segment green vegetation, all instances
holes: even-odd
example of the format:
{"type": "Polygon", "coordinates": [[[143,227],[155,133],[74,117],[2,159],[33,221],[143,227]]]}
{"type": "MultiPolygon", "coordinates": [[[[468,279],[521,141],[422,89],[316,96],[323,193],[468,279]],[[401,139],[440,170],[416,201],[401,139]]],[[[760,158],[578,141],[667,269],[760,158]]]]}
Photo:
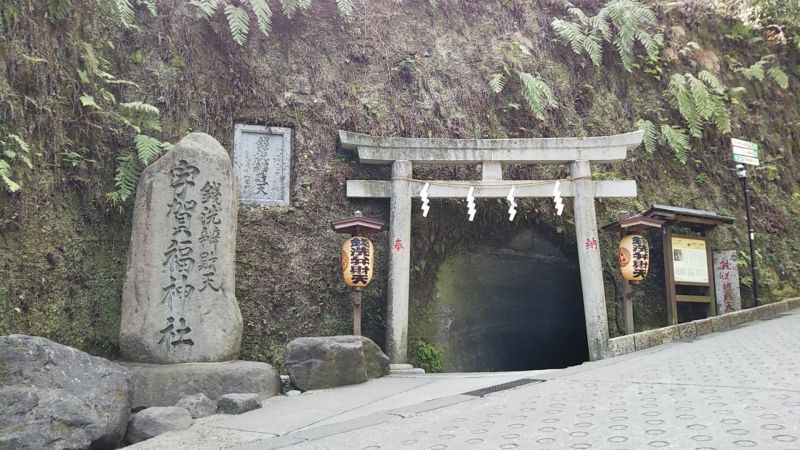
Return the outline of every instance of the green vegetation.
{"type": "Polygon", "coordinates": [[[414,343],[411,352],[411,359],[413,366],[424,369],[428,373],[439,373],[442,371],[444,355],[443,350],[434,344],[428,343],[421,339],[417,339],[414,343]]]}
{"type": "Polygon", "coordinates": [[[29,155],[30,146],[24,140],[14,133],[7,133],[0,141],[0,149],[2,149],[0,156],[0,178],[3,182],[1,186],[3,186],[11,192],[15,192],[20,189],[20,185],[12,179],[12,165],[17,161],[23,162],[29,169],[33,168],[29,155]]]}
{"type": "MultiPolygon", "coordinates": [[[[246,41],[250,31],[251,22],[254,17],[258,28],[264,35],[269,35],[272,30],[272,21],[273,13],[267,0],[191,0],[191,4],[197,7],[208,18],[213,20],[220,10],[226,19],[232,40],[242,46],[246,41]]],[[[312,5],[312,0],[280,0],[281,10],[284,16],[289,19],[301,12],[309,9],[312,5]]],[[[339,13],[346,17],[354,13],[355,6],[354,0],[336,0],[339,13]]],[[[438,0],[429,0],[431,5],[435,7],[438,5],[438,0]]],[[[126,2],[128,0],[117,0],[126,2]]]]}
{"type": "Polygon", "coordinates": [[[783,70],[777,62],[777,58],[775,54],[770,54],[763,57],[758,61],[748,67],[741,66],[736,60],[731,59],[731,64],[735,72],[741,74],[747,79],[753,81],[753,80],[764,83],[769,80],[773,81],[782,89],[787,89],[789,82],[788,76],[783,70]],[[769,66],[766,70],[764,66],[769,66]]]}
{"type": "Polygon", "coordinates": [[[603,59],[603,41],[613,45],[617,50],[624,68],[627,72],[632,72],[635,64],[634,49],[637,41],[643,46],[649,58],[655,58],[663,44],[663,34],[650,32],[658,23],[656,16],[651,8],[634,0],[610,0],[593,16],[587,16],[581,9],[576,7],[570,2],[564,2],[568,12],[575,18],[575,22],[559,19],[553,19],[552,26],[558,37],[570,45],[573,51],[579,55],[585,53],[596,67],[600,67],[603,59]]]}
{"type": "Polygon", "coordinates": [[[539,77],[523,71],[514,69],[505,64],[503,66],[503,73],[493,74],[489,82],[489,87],[497,94],[501,93],[507,84],[509,76],[514,76],[519,82],[521,95],[525,99],[533,114],[540,121],[546,120],[546,114],[548,110],[557,109],[558,105],[551,89],[545,81],[539,77]]]}

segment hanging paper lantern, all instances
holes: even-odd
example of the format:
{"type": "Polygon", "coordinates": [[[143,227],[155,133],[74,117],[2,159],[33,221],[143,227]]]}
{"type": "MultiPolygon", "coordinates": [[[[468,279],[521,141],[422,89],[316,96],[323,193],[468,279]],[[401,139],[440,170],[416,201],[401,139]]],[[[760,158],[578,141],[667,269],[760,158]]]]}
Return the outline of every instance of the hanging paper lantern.
{"type": "Polygon", "coordinates": [[[341,259],[341,263],[344,279],[346,284],[351,287],[366,287],[370,282],[373,275],[373,247],[371,241],[367,238],[355,236],[345,241],[342,248],[341,259]]]}
{"type": "Polygon", "coordinates": [[[629,235],[622,238],[619,248],[619,262],[621,271],[624,279],[628,281],[632,281],[636,282],[644,280],[648,272],[649,264],[649,248],[647,240],[642,235],[629,235]]]}

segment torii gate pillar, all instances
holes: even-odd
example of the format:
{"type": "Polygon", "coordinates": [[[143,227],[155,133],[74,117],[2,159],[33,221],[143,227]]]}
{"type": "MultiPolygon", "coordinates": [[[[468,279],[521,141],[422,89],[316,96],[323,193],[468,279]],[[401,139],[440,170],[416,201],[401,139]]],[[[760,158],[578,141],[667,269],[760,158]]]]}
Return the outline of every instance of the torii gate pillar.
{"type": "Polygon", "coordinates": [[[598,229],[596,220],[594,187],[591,177],[590,165],[588,161],[575,161],[570,163],[570,174],[574,181],[574,211],[579,264],[580,270],[589,355],[591,360],[604,359],[608,353],[608,342],[609,338],[602,271],[602,264],[599,247],[598,229]]]}
{"type": "Polygon", "coordinates": [[[399,160],[392,163],[392,195],[390,205],[390,254],[388,288],[388,296],[389,300],[387,310],[387,352],[391,362],[397,364],[407,362],[407,351],[408,329],[410,273],[411,203],[410,180],[412,176],[412,162],[405,160],[399,160]]]}

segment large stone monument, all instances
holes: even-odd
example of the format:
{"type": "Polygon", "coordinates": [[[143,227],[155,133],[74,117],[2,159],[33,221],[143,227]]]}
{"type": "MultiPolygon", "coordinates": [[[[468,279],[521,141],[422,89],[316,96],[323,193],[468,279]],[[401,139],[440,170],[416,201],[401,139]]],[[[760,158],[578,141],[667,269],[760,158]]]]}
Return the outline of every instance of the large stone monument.
{"type": "Polygon", "coordinates": [[[137,192],[127,270],[123,291],[120,336],[120,347],[134,383],[134,406],[169,406],[181,396],[203,392],[214,398],[229,393],[262,392],[276,393],[280,387],[277,374],[269,364],[233,360],[239,356],[242,333],[242,319],[234,291],[234,275],[238,198],[229,155],[215,139],[205,133],[191,133],[142,173],[137,192]]]}
{"type": "Polygon", "coordinates": [[[234,263],[238,194],[233,180],[230,158],[221,145],[210,136],[202,133],[191,133],[157,161],[143,171],[138,186],[123,297],[120,336],[121,351],[126,360],[138,362],[167,363],[226,361],[238,357],[242,333],[242,319],[234,293],[234,263]]]}

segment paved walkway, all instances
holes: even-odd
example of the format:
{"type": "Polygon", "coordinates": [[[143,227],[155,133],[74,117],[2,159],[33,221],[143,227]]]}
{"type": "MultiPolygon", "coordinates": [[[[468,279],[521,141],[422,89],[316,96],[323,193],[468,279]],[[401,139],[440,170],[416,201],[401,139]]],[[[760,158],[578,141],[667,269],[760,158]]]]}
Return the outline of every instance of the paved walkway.
{"type": "Polygon", "coordinates": [[[677,342],[611,359],[551,372],[433,376],[391,377],[351,387],[307,393],[295,398],[280,397],[266,402],[263,408],[238,417],[215,416],[199,421],[192,428],[153,439],[132,448],[219,448],[232,447],[244,450],[280,448],[311,449],[539,449],[636,449],[659,448],[690,449],[736,449],[741,448],[800,449],[800,310],[771,319],[758,321],[689,342],[677,342]],[[462,393],[522,378],[545,380],[479,397],[462,393]]]}

